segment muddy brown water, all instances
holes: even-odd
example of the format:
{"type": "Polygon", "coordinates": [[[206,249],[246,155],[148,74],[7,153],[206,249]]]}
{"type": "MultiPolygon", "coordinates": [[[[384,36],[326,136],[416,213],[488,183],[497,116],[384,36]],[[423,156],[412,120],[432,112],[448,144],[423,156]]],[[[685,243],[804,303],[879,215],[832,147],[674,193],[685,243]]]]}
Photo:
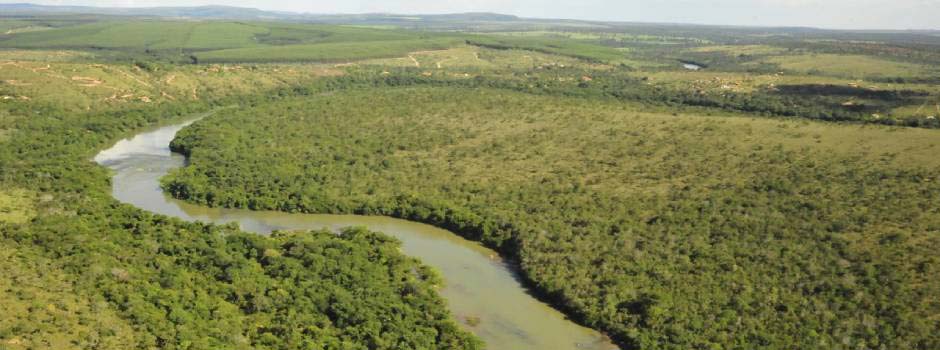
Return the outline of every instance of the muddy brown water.
{"type": "Polygon", "coordinates": [[[438,270],[446,284],[440,291],[458,322],[486,342],[487,348],[497,350],[550,349],[610,350],[618,348],[598,332],[572,323],[561,313],[536,299],[528,293],[512,266],[500,260],[495,252],[448,231],[422,224],[393,218],[340,215],[319,215],[233,209],[209,208],[186,203],[169,197],[160,188],[159,179],[171,170],[185,165],[186,158],[169,150],[169,144],[179,130],[195,121],[191,120],[144,131],[101,152],[95,158],[96,162],[113,170],[113,196],[120,201],[154,213],[175,217],[185,220],[219,224],[236,223],[245,231],[264,234],[277,230],[338,229],[351,226],[361,226],[401,239],[403,253],[417,258],[438,270]]]}

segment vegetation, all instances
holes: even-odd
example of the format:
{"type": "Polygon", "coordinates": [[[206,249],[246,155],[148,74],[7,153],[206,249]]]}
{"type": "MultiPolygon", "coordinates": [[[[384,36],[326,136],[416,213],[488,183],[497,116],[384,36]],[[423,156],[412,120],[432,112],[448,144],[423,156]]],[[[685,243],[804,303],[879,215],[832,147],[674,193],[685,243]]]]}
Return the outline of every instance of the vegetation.
{"type": "Polygon", "coordinates": [[[853,55],[814,54],[810,55],[783,56],[771,59],[771,62],[778,64],[781,68],[801,73],[820,74],[826,74],[851,78],[878,77],[888,77],[921,76],[930,73],[927,68],[919,65],[875,58],[867,56],[853,55]]]}
{"type": "Polygon", "coordinates": [[[271,48],[265,47],[212,51],[195,55],[196,59],[200,62],[212,63],[223,62],[341,62],[362,59],[402,56],[414,51],[427,50],[440,50],[449,48],[457,44],[453,39],[435,39],[433,40],[400,40],[392,41],[328,43],[304,45],[294,45],[271,48]]]}
{"type": "MultiPolygon", "coordinates": [[[[399,252],[396,240],[361,228],[331,232],[279,232],[269,238],[240,232],[236,227],[186,223],[118,204],[111,198],[107,171],[87,161],[101,148],[137,128],[234,105],[182,131],[172,148],[190,156],[191,165],[165,177],[163,187],[174,195],[202,205],[315,213],[349,213],[392,216],[437,225],[493,247],[515,262],[533,291],[583,324],[606,332],[629,349],[720,349],[727,348],[940,349],[940,264],[934,247],[940,246],[940,157],[940,70],[940,36],[910,32],[847,32],[792,28],[748,28],[529,20],[489,14],[400,17],[385,15],[303,17],[316,23],[240,20],[173,20],[68,14],[0,15],[0,275],[0,348],[209,349],[477,349],[484,346],[457,324],[434,289],[442,282],[433,271],[399,252]],[[684,70],[682,61],[700,64],[704,70],[684,70]]],[[[466,315],[463,323],[472,326],[481,319],[466,315]]]]}
{"type": "Polygon", "coordinates": [[[29,220],[34,214],[34,208],[32,207],[33,195],[28,191],[16,189],[7,189],[0,192],[0,222],[17,223],[23,223],[29,220]]]}
{"type": "Polygon", "coordinates": [[[534,51],[552,54],[556,54],[588,60],[588,61],[610,63],[618,63],[625,58],[623,52],[616,49],[572,40],[542,39],[535,37],[531,37],[523,39],[508,38],[474,38],[467,40],[467,44],[495,49],[504,50],[513,49],[534,51]]]}
{"type": "MultiPolygon", "coordinates": [[[[236,228],[185,223],[119,204],[111,198],[107,171],[87,160],[97,151],[130,130],[246,99],[235,91],[209,90],[198,100],[158,103],[130,103],[105,107],[84,113],[75,112],[82,101],[60,101],[71,108],[29,100],[4,101],[2,128],[9,131],[0,148],[0,176],[4,213],[0,222],[0,255],[5,282],[0,293],[0,342],[11,349],[118,348],[208,349],[219,348],[288,349],[297,347],[331,349],[399,349],[480,348],[479,342],[458,327],[434,289],[441,282],[434,272],[398,252],[398,242],[388,237],[359,229],[348,229],[338,236],[331,232],[280,233],[270,238],[238,232],[236,228]]],[[[251,91],[256,101],[268,99],[262,85],[251,91]]],[[[106,70],[124,70],[128,67],[108,66],[106,70]]]]}
{"type": "Polygon", "coordinates": [[[940,287],[932,278],[940,269],[930,247],[936,246],[940,219],[932,204],[937,190],[936,132],[852,127],[730,117],[675,116],[650,110],[650,106],[577,98],[541,97],[498,90],[432,89],[418,87],[372,89],[327,95],[312,94],[211,117],[182,132],[172,146],[190,156],[191,164],[165,179],[165,188],[177,196],[205,205],[303,212],[387,215],[435,224],[481,241],[518,260],[524,273],[544,296],[591,326],[607,330],[619,340],[639,348],[765,347],[770,348],[933,348],[939,345],[936,298],[940,287]]]}
{"type": "MultiPolygon", "coordinates": [[[[459,42],[449,35],[393,30],[384,30],[328,25],[253,22],[187,21],[138,20],[134,21],[104,21],[74,25],[40,31],[20,32],[0,37],[0,47],[40,49],[88,49],[107,50],[120,59],[159,59],[177,62],[281,62],[298,61],[307,62],[330,61],[399,56],[412,51],[448,48],[459,42]]],[[[19,21],[6,24],[12,26],[24,25],[19,21]]]]}

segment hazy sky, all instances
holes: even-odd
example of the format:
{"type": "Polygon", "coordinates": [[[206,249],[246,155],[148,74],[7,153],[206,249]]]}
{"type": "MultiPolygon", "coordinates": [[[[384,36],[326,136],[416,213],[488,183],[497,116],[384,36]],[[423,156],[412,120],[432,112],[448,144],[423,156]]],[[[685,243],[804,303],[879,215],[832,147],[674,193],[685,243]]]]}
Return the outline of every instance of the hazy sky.
{"type": "MultiPolygon", "coordinates": [[[[515,0],[341,0],[277,1],[245,0],[102,0],[77,1],[56,0],[34,0],[30,2],[44,4],[110,6],[185,6],[214,4],[311,13],[359,13],[368,12],[419,13],[424,14],[480,11],[512,14],[526,17],[563,18],[600,20],[777,26],[810,26],[830,28],[876,29],[940,29],[940,0],[567,0],[563,1],[515,0]]],[[[0,1],[0,3],[27,2],[31,0],[0,1]]]]}

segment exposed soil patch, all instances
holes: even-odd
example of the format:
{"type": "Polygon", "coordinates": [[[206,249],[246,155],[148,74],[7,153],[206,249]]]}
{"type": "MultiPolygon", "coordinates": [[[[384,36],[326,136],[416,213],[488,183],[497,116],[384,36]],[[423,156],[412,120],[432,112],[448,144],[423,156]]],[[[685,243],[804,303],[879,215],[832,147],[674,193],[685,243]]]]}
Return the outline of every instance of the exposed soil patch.
{"type": "Polygon", "coordinates": [[[17,86],[28,86],[32,85],[31,83],[27,83],[17,80],[4,80],[3,83],[8,85],[17,86]]]}
{"type": "Polygon", "coordinates": [[[103,81],[96,78],[91,77],[75,76],[71,76],[71,80],[78,83],[79,86],[90,87],[95,87],[103,84],[103,81]]]}

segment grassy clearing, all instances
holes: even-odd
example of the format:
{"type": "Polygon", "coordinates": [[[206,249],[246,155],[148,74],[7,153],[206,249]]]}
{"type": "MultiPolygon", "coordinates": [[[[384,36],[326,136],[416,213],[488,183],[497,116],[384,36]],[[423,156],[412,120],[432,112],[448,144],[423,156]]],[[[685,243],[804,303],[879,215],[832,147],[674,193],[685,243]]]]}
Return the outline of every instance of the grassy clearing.
{"type": "Polygon", "coordinates": [[[388,67],[416,67],[425,69],[444,70],[450,70],[456,73],[465,72],[479,72],[497,70],[527,70],[539,67],[552,66],[579,67],[586,69],[609,69],[608,66],[588,63],[571,57],[547,54],[539,52],[520,50],[496,50],[467,45],[461,45],[454,48],[443,50],[413,52],[403,57],[370,60],[366,60],[358,63],[366,65],[376,65],[388,67]]]}
{"type": "Polygon", "coordinates": [[[627,64],[628,60],[624,52],[615,48],[603,46],[587,42],[572,40],[532,37],[521,38],[513,37],[475,37],[468,40],[473,45],[496,49],[516,49],[541,52],[551,54],[555,54],[603,63],[616,64],[627,64]]]}
{"type": "Polygon", "coordinates": [[[4,19],[0,19],[0,32],[6,32],[12,29],[28,26],[32,25],[32,22],[19,20],[4,19]]]}
{"type": "Polygon", "coordinates": [[[140,21],[121,23],[95,23],[38,32],[20,33],[0,42],[0,46],[7,47],[30,48],[75,48],[90,47],[113,48],[135,48],[140,49],[152,47],[157,48],[177,48],[183,46],[189,34],[197,24],[184,22],[140,21]]]}
{"type": "Polygon", "coordinates": [[[43,32],[25,33],[14,33],[0,37],[0,47],[39,49],[110,49],[116,54],[144,56],[155,55],[172,60],[184,60],[194,53],[206,62],[247,62],[324,61],[359,59],[396,56],[412,51],[447,48],[453,46],[455,35],[431,34],[399,30],[385,30],[329,25],[255,22],[187,21],[142,21],[99,22],[52,29],[43,32]]]}
{"type": "Polygon", "coordinates": [[[213,63],[264,62],[344,62],[375,58],[404,56],[410,52],[422,50],[444,50],[460,44],[460,40],[450,39],[420,39],[416,40],[403,40],[312,44],[220,50],[198,53],[197,56],[200,62],[213,63]]]}
{"type": "Polygon", "coordinates": [[[765,45],[717,45],[715,46],[708,46],[693,48],[688,51],[693,52],[698,52],[709,53],[716,52],[731,55],[775,55],[787,53],[787,49],[783,48],[765,45]]]}
{"type": "Polygon", "coordinates": [[[428,34],[397,30],[385,30],[346,26],[318,25],[276,23],[278,24],[266,24],[270,30],[268,34],[260,36],[259,40],[264,43],[273,45],[288,44],[335,43],[341,42],[364,41],[388,41],[417,39],[428,34]]]}
{"type": "Polygon", "coordinates": [[[923,103],[900,107],[892,111],[892,115],[924,115],[931,116],[935,118],[940,118],[940,96],[926,99],[923,103]]]}
{"type": "Polygon", "coordinates": [[[182,46],[188,49],[217,49],[258,46],[258,42],[256,36],[262,34],[269,33],[269,29],[261,26],[241,23],[201,23],[192,28],[188,38],[182,46]]]}
{"type": "Polygon", "coordinates": [[[822,75],[830,75],[849,78],[886,77],[914,77],[929,74],[932,70],[920,65],[888,60],[869,56],[857,55],[811,54],[792,56],[780,56],[767,59],[767,62],[777,64],[784,69],[805,74],[822,75]]]}
{"type": "Polygon", "coordinates": [[[10,49],[0,49],[0,61],[31,61],[54,62],[86,61],[94,58],[93,53],[71,50],[32,50],[10,49]]]}
{"type": "Polygon", "coordinates": [[[488,32],[485,34],[518,37],[529,37],[556,38],[579,40],[615,40],[627,42],[637,42],[649,44],[658,44],[669,45],[687,43],[693,43],[706,44],[711,42],[703,39],[681,37],[653,35],[608,32],[592,31],[587,30],[583,31],[562,31],[535,30],[531,31],[493,32],[488,32]]]}
{"type": "MultiPolygon", "coordinates": [[[[799,74],[760,74],[741,72],[732,72],[710,71],[679,71],[635,72],[630,75],[637,77],[645,77],[650,84],[670,89],[699,92],[707,94],[738,93],[748,94],[772,91],[778,86],[791,85],[808,85],[821,84],[873,90],[916,91],[932,95],[905,106],[882,111],[883,117],[891,117],[904,118],[929,116],[936,101],[940,100],[940,86],[928,84],[896,83],[877,83],[869,81],[831,76],[818,76],[799,74]]],[[[844,102],[858,102],[856,98],[845,97],[844,102]]]]}
{"type": "Polygon", "coordinates": [[[217,95],[222,92],[233,93],[256,91],[260,88],[275,88],[319,76],[336,75],[342,72],[328,67],[313,65],[258,65],[249,67],[217,65],[187,66],[154,66],[147,70],[133,65],[11,61],[0,61],[0,75],[4,76],[0,84],[0,104],[16,104],[20,106],[52,106],[72,111],[82,111],[94,108],[124,108],[136,105],[181,101],[199,101],[206,95],[217,95]]]}
{"type": "Polygon", "coordinates": [[[892,90],[907,90],[922,91],[932,93],[940,93],[940,87],[931,84],[893,83],[877,83],[863,80],[830,76],[818,76],[799,74],[758,74],[742,72],[702,71],[694,71],[685,70],[679,71],[635,72],[630,75],[638,77],[647,77],[651,83],[678,88],[691,86],[699,87],[706,82],[705,88],[720,89],[721,85],[730,85],[732,91],[749,92],[778,85],[825,84],[855,86],[877,90],[885,89],[892,90]]]}
{"type": "Polygon", "coordinates": [[[49,30],[53,29],[52,27],[40,26],[25,26],[23,27],[19,27],[6,30],[3,34],[8,35],[20,33],[34,32],[41,31],[49,30]]]}
{"type": "MultiPolygon", "coordinates": [[[[36,199],[33,193],[25,190],[15,189],[5,189],[0,192],[0,224],[5,223],[25,223],[35,216],[35,210],[33,203],[36,199]]],[[[0,133],[0,141],[2,141],[2,133],[0,133]]]]}

